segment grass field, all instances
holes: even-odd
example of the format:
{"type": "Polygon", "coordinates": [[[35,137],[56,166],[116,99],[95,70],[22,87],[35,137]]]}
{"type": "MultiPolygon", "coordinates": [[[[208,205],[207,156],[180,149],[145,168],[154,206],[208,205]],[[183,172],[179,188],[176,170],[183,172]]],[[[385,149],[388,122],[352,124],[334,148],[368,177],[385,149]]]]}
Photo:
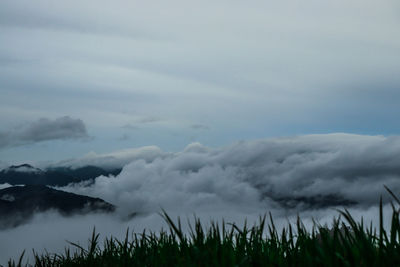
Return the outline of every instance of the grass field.
{"type": "MultiPolygon", "coordinates": [[[[392,203],[392,214],[390,230],[383,229],[382,199],[379,213],[380,223],[378,230],[371,225],[365,225],[363,221],[356,222],[347,210],[339,211],[340,217],[334,221],[331,230],[316,224],[310,232],[306,230],[299,218],[295,226],[289,225],[280,232],[276,230],[272,216],[265,216],[261,218],[258,224],[250,227],[246,225],[239,229],[235,224],[219,223],[211,223],[210,227],[204,228],[198,218],[191,226],[188,234],[183,233],[181,223],[179,219],[175,222],[164,211],[162,215],[171,229],[159,233],[149,232],[144,232],[140,234],[131,234],[127,231],[125,240],[119,240],[112,238],[106,239],[103,245],[99,243],[99,236],[94,229],[87,249],[71,242],[75,250],[66,249],[63,254],[35,254],[35,259],[31,264],[35,266],[400,266],[400,230],[399,211],[392,203]]],[[[9,260],[9,266],[25,266],[24,259],[22,254],[20,260],[9,260]]],[[[388,189],[396,202],[400,205],[399,199],[388,189]]]]}

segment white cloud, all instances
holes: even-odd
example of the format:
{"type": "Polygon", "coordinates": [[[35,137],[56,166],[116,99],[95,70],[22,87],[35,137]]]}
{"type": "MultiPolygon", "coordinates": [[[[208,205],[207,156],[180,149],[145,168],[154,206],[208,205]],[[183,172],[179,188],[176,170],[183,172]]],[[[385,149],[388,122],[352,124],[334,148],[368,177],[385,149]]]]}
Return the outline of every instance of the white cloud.
{"type": "Polygon", "coordinates": [[[13,186],[7,183],[3,183],[5,184],[0,184],[0,190],[3,189],[13,186]]]}
{"type": "MultiPolygon", "coordinates": [[[[63,240],[78,241],[85,245],[93,226],[105,237],[111,234],[119,237],[123,235],[127,227],[136,232],[141,232],[145,228],[157,231],[166,226],[158,213],[163,208],[174,218],[181,216],[184,220],[195,214],[206,223],[224,218],[226,222],[234,222],[241,226],[246,217],[251,225],[259,216],[271,211],[278,227],[294,222],[298,212],[308,227],[312,226],[312,217],[322,224],[331,224],[333,216],[339,215],[334,208],[343,208],[342,202],[335,202],[334,196],[359,203],[348,206],[350,211],[358,220],[363,216],[366,222],[372,221],[377,226],[379,197],[383,193],[385,204],[390,199],[384,189],[384,184],[391,188],[397,195],[400,191],[399,173],[400,159],[400,137],[366,136],[343,134],[331,134],[329,135],[313,135],[238,142],[230,146],[219,148],[210,148],[197,143],[190,144],[183,151],[175,153],[166,153],[156,147],[148,147],[105,154],[90,154],[80,160],[65,162],[65,164],[97,164],[111,166],[127,163],[118,177],[98,177],[92,185],[78,184],[61,189],[100,198],[120,207],[117,215],[93,215],[64,218],[52,213],[37,215],[31,223],[5,231],[0,231],[0,241],[7,242],[12,239],[13,243],[0,253],[0,260],[4,262],[10,256],[17,257],[25,249],[32,247],[39,251],[45,248],[60,252],[66,244],[63,240]],[[137,212],[138,216],[128,221],[123,219],[131,212],[137,212]],[[30,236],[33,241],[25,242],[26,236],[30,236]],[[290,201],[293,205],[285,206],[290,201]]],[[[384,207],[385,213],[385,224],[389,223],[391,206],[387,203],[384,207]]]]}
{"type": "Polygon", "coordinates": [[[77,168],[89,165],[96,166],[109,169],[117,168],[121,168],[125,165],[133,161],[140,160],[147,162],[151,162],[158,158],[163,158],[169,155],[169,152],[164,152],[156,146],[148,146],[146,147],[126,149],[108,153],[99,154],[95,152],[89,152],[84,156],[80,158],[65,160],[57,162],[49,163],[50,162],[38,163],[44,168],[48,167],[63,166],[77,168]]]}
{"type": "MultiPolygon", "coordinates": [[[[275,206],[290,203],[299,209],[320,208],[356,203],[364,207],[375,204],[379,200],[379,195],[386,193],[382,185],[387,185],[395,191],[400,191],[399,175],[400,137],[365,136],[342,134],[316,135],[242,142],[222,148],[216,149],[207,148],[197,143],[189,145],[184,151],[176,153],[165,153],[153,148],[149,154],[146,149],[135,151],[135,157],[129,156],[131,163],[125,166],[118,177],[98,177],[93,185],[86,187],[78,186],[66,189],[74,192],[100,197],[130,212],[152,213],[158,211],[161,206],[168,210],[190,213],[203,210],[238,212],[245,210],[259,212],[275,206]]],[[[128,156],[133,152],[126,151],[128,156]]]]}

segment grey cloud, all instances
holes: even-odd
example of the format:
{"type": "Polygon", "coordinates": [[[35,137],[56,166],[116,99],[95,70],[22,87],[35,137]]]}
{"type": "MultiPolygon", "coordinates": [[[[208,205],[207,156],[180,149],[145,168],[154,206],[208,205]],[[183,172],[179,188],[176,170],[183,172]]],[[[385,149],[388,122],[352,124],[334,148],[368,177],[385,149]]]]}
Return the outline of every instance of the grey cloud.
{"type": "Polygon", "coordinates": [[[138,130],[141,128],[135,125],[130,124],[126,124],[121,127],[121,128],[129,130],[138,130]]]}
{"type": "Polygon", "coordinates": [[[126,141],[130,139],[130,135],[126,134],[124,134],[117,139],[120,141],[126,141]]]}
{"type": "Polygon", "coordinates": [[[342,134],[330,134],[241,142],[224,148],[214,149],[197,144],[190,145],[182,152],[166,154],[161,151],[153,151],[152,160],[138,157],[125,167],[117,178],[99,177],[94,184],[89,187],[76,186],[68,189],[77,192],[100,197],[123,208],[143,212],[156,212],[160,206],[173,210],[179,209],[190,213],[199,210],[227,210],[239,212],[249,207],[260,212],[268,208],[283,207],[298,210],[319,209],[333,206],[354,205],[364,207],[376,204],[380,195],[385,193],[383,185],[387,185],[396,192],[400,192],[400,137],[365,136],[342,134]]]}
{"type": "Polygon", "coordinates": [[[11,165],[7,163],[0,160],[0,170],[1,170],[11,165]]]}
{"type": "Polygon", "coordinates": [[[82,120],[78,119],[74,119],[66,116],[52,120],[46,118],[42,118],[27,125],[7,132],[0,132],[0,147],[6,147],[30,144],[44,141],[55,140],[81,139],[85,139],[89,138],[86,127],[82,120]]]}
{"type": "Polygon", "coordinates": [[[148,123],[152,123],[162,121],[163,119],[158,117],[150,116],[149,117],[145,117],[138,120],[138,123],[144,123],[142,124],[148,123]]]}
{"type": "MultiPolygon", "coordinates": [[[[5,231],[0,231],[0,243],[3,247],[0,251],[0,264],[7,266],[8,258],[18,259],[23,251],[26,251],[24,261],[29,260],[30,263],[34,262],[34,258],[32,254],[32,249],[39,254],[47,252],[52,253],[64,253],[65,247],[69,245],[66,240],[79,244],[85,247],[88,241],[89,236],[95,225],[96,233],[100,234],[100,241],[111,236],[123,241],[127,228],[136,233],[142,233],[144,229],[158,232],[162,229],[168,229],[168,226],[158,214],[153,214],[146,216],[140,216],[128,221],[121,220],[117,217],[103,214],[98,214],[81,216],[65,217],[53,212],[37,214],[29,224],[24,225],[5,231]]],[[[258,215],[250,212],[244,211],[240,213],[230,213],[222,212],[222,214],[210,213],[196,213],[196,215],[204,224],[208,224],[211,217],[216,222],[224,218],[225,222],[230,223],[234,223],[241,228],[247,218],[247,225],[252,225],[258,222],[258,215]]],[[[326,224],[330,225],[337,212],[329,210],[319,212],[313,211],[300,213],[303,222],[309,230],[312,226],[312,218],[317,218],[322,225],[326,224]]],[[[373,207],[366,209],[349,209],[352,215],[358,220],[363,217],[366,222],[372,222],[374,227],[379,225],[378,207],[373,207]]],[[[296,214],[292,216],[286,216],[278,213],[272,210],[275,224],[279,230],[289,222],[296,223],[296,214]]],[[[383,215],[384,222],[384,226],[387,230],[391,219],[390,214],[390,205],[383,205],[384,211],[383,215]]],[[[168,214],[175,220],[180,213],[172,212],[168,214]]],[[[188,228],[185,222],[185,217],[183,220],[182,230],[188,232],[188,228]]],[[[186,217],[193,222],[193,214],[186,217]]],[[[75,247],[70,247],[72,253],[75,247]]]]}
{"type": "MultiPolygon", "coordinates": [[[[321,5],[314,1],[307,2],[302,8],[288,9],[289,1],[266,1],[247,4],[240,2],[228,3],[173,1],[156,4],[165,6],[167,11],[154,16],[154,4],[122,1],[112,2],[102,1],[88,2],[68,1],[55,6],[47,0],[17,2],[6,0],[0,2],[0,19],[2,26],[0,63],[4,61],[0,74],[4,92],[0,115],[2,122],[8,122],[17,115],[25,119],[35,112],[50,114],[70,114],[102,126],[117,127],[128,120],[119,111],[127,109],[139,110],[150,115],[157,115],[183,122],[200,120],[207,117],[218,132],[233,131],[236,139],[245,138],[233,126],[239,124],[251,132],[267,132],[272,135],[293,134],[300,128],[304,132],[342,130],[376,133],[378,128],[383,133],[397,133],[399,128],[394,126],[399,107],[394,102],[388,111],[387,102],[398,97],[382,87],[382,82],[389,81],[398,87],[399,52],[397,30],[399,26],[393,15],[395,1],[388,1],[387,5],[373,3],[356,5],[343,1],[321,5]],[[116,36],[109,32],[136,31],[135,26],[141,31],[171,36],[174,41],[140,40],[116,36]],[[368,91],[353,88],[369,77],[367,84],[379,84],[368,91]],[[341,18],[334,15],[344,10],[343,6],[347,6],[341,18]],[[379,114],[378,119],[371,119],[370,114],[379,114]],[[107,33],[103,35],[92,34],[103,30],[107,33]],[[10,61],[21,62],[16,65],[10,66],[10,61]],[[28,95],[30,104],[23,101],[28,95]],[[369,24],[359,28],[361,22],[369,24]],[[30,49],[25,48],[29,39],[30,49]],[[47,94],[36,94],[39,90],[47,94]]],[[[225,134],[221,134],[210,141],[225,139],[225,134]]]]}
{"type": "Polygon", "coordinates": [[[9,145],[10,143],[10,139],[11,137],[9,133],[4,132],[0,132],[0,148],[3,147],[5,147],[9,145]]]}
{"type": "MultiPolygon", "coordinates": [[[[134,26],[131,24],[121,23],[121,17],[116,16],[102,8],[108,3],[103,2],[102,5],[90,1],[86,4],[71,1],[71,3],[49,7],[49,2],[41,0],[34,4],[29,1],[21,1],[18,5],[9,1],[0,2],[0,25],[10,27],[20,27],[31,29],[43,29],[53,31],[57,31],[76,32],[82,34],[99,34],[111,36],[119,36],[137,39],[161,39],[163,35],[158,35],[134,26]],[[102,13],[101,20],[99,18],[95,11],[102,13]],[[73,15],[66,10],[74,10],[73,15]],[[79,9],[75,8],[79,5],[79,9]]],[[[124,13],[128,12],[122,8],[118,11],[124,13]]]]}
{"type": "Polygon", "coordinates": [[[12,230],[0,232],[0,243],[12,239],[11,245],[0,251],[0,261],[6,261],[10,255],[19,256],[23,249],[29,251],[33,246],[38,252],[44,245],[61,253],[65,245],[64,240],[85,242],[94,224],[102,236],[123,236],[127,227],[134,228],[134,232],[141,232],[144,228],[157,231],[166,226],[157,213],[162,206],[174,219],[178,216],[189,217],[194,213],[205,222],[218,221],[224,218],[226,222],[234,222],[239,225],[247,219],[249,224],[257,221],[258,216],[270,211],[278,228],[296,220],[296,215],[300,215],[307,227],[311,227],[313,218],[322,224],[331,223],[333,217],[339,215],[333,208],[343,208],[343,203],[334,198],[349,200],[353,202],[348,208],[358,221],[362,216],[368,225],[371,220],[374,226],[379,225],[378,206],[380,193],[384,195],[384,222],[390,222],[390,206],[387,193],[383,190],[384,183],[399,195],[400,188],[400,137],[366,136],[343,134],[332,134],[328,135],[314,135],[238,142],[229,146],[220,148],[210,148],[197,143],[190,144],[182,151],[175,153],[167,153],[156,147],[147,147],[119,151],[107,154],[99,154],[91,153],[80,159],[63,162],[69,166],[83,164],[105,165],[126,164],[121,173],[115,177],[98,176],[93,184],[77,184],[64,187],[64,190],[101,198],[120,207],[119,216],[135,210],[140,215],[128,221],[121,221],[118,216],[96,215],[65,218],[53,213],[37,215],[31,223],[12,230]],[[29,243],[23,242],[28,234],[31,237],[29,243]],[[327,206],[317,202],[330,202],[327,206]]]}
{"type": "Polygon", "coordinates": [[[190,126],[191,129],[200,130],[209,130],[210,128],[209,126],[201,124],[194,124],[190,126]]]}
{"type": "MultiPolygon", "coordinates": [[[[132,224],[138,233],[144,228],[157,231],[165,226],[157,214],[162,206],[173,218],[190,216],[194,213],[205,222],[209,222],[210,218],[216,221],[223,219],[228,222],[243,223],[246,218],[249,224],[257,220],[258,216],[270,211],[278,228],[295,221],[298,213],[307,227],[311,227],[313,218],[322,224],[330,224],[337,213],[333,208],[343,208],[343,202],[337,201],[333,196],[359,203],[350,205],[348,209],[358,221],[362,216],[366,222],[372,222],[375,226],[379,225],[378,206],[380,193],[384,196],[384,202],[388,202],[388,194],[383,191],[383,184],[389,186],[397,195],[400,191],[400,137],[366,136],[342,134],[317,135],[238,142],[230,146],[219,148],[210,148],[197,143],[190,144],[183,151],[175,153],[166,153],[155,147],[151,147],[117,152],[107,155],[89,155],[86,162],[105,164],[107,162],[129,162],[117,177],[98,177],[92,185],[75,184],[63,188],[64,190],[102,198],[120,207],[119,212],[125,213],[135,211],[141,214],[127,223],[105,217],[98,221],[91,217],[77,218],[68,222],[78,225],[88,224],[95,225],[104,236],[115,233],[114,229],[125,229],[132,224]],[[317,202],[330,202],[328,206],[317,202]]],[[[36,220],[33,224],[22,227],[20,231],[41,232],[31,230],[40,228],[44,220],[36,220]]],[[[65,224],[65,220],[57,218],[48,227],[52,229],[65,224]]],[[[390,204],[385,204],[384,209],[385,222],[390,222],[390,204]]],[[[45,236],[37,238],[49,243],[54,240],[45,236]]],[[[73,236],[79,240],[87,237],[73,236]]],[[[70,234],[67,226],[64,231],[70,234]]]]}
{"type": "Polygon", "coordinates": [[[120,127],[126,130],[138,130],[142,128],[137,124],[150,124],[158,122],[163,121],[163,119],[155,116],[145,116],[138,119],[133,123],[124,124],[124,125],[120,127]]]}
{"type": "MultiPolygon", "coordinates": [[[[93,230],[93,226],[97,227],[95,232],[100,234],[100,243],[106,238],[113,237],[123,240],[127,229],[136,233],[142,233],[144,229],[158,232],[162,229],[168,229],[168,226],[158,214],[153,214],[146,216],[140,216],[128,221],[123,221],[114,216],[100,214],[81,216],[65,217],[53,212],[37,214],[29,224],[23,225],[16,228],[5,231],[0,231],[0,243],[3,247],[0,251],[0,264],[6,266],[10,257],[17,260],[23,251],[26,251],[24,261],[29,260],[30,263],[34,262],[34,258],[32,254],[32,248],[37,253],[65,253],[65,247],[69,245],[66,240],[79,244],[85,248],[90,234],[93,230]]],[[[258,215],[246,212],[236,214],[216,214],[196,213],[196,216],[205,224],[210,223],[210,215],[217,223],[223,217],[227,223],[234,223],[240,228],[244,223],[246,217],[248,226],[258,222],[258,215]]],[[[338,213],[331,210],[327,210],[319,213],[315,212],[305,212],[300,214],[306,227],[311,230],[312,222],[312,217],[318,216],[318,220],[322,225],[326,224],[330,225],[334,216],[338,213]]],[[[366,222],[372,222],[375,227],[379,225],[378,207],[372,207],[364,210],[350,208],[349,210],[354,217],[358,220],[362,216],[366,222]]],[[[296,223],[296,215],[292,216],[274,216],[274,222],[279,230],[289,222],[296,223]]],[[[384,226],[387,230],[390,225],[386,225],[391,221],[390,214],[390,205],[384,205],[384,226]]],[[[169,215],[175,220],[177,216],[183,214],[169,212],[169,215]]],[[[183,222],[182,226],[183,230],[188,232],[188,228],[183,217],[183,222]]],[[[193,215],[188,215],[188,219],[193,222],[193,215]]],[[[72,253],[75,247],[70,247],[72,253]]]]}
{"type": "Polygon", "coordinates": [[[27,129],[20,133],[21,140],[28,141],[37,142],[46,140],[65,139],[71,139],[88,138],[86,127],[82,120],[78,119],[73,119],[67,116],[53,120],[43,118],[29,125],[27,129]]]}
{"type": "Polygon", "coordinates": [[[121,150],[109,153],[100,154],[93,152],[88,153],[83,157],[75,159],[70,159],[57,162],[53,163],[45,163],[39,167],[43,168],[50,167],[63,166],[75,168],[81,167],[89,165],[112,169],[115,168],[122,168],[123,166],[135,161],[139,160],[147,162],[152,162],[159,158],[164,158],[171,154],[169,152],[164,152],[156,146],[149,146],[145,147],[128,149],[121,150]]]}

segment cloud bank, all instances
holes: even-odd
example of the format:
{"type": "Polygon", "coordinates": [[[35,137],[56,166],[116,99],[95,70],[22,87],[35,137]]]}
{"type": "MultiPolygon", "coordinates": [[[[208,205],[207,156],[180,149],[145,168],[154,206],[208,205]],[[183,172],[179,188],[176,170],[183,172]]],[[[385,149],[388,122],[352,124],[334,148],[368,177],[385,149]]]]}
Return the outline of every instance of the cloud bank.
{"type": "MultiPolygon", "coordinates": [[[[206,223],[213,219],[242,224],[246,217],[251,225],[261,215],[271,211],[279,228],[294,220],[299,213],[307,226],[311,228],[313,217],[322,224],[332,223],[332,218],[338,214],[334,208],[347,207],[357,219],[364,217],[367,222],[371,221],[377,226],[379,196],[384,196],[385,223],[389,222],[390,208],[388,195],[383,188],[384,184],[391,188],[397,195],[400,191],[400,137],[367,136],[344,134],[330,134],[328,135],[313,135],[238,142],[229,146],[218,148],[210,148],[197,143],[190,144],[182,151],[175,153],[165,152],[156,147],[147,147],[104,154],[91,154],[82,159],[86,163],[105,164],[109,166],[127,163],[119,175],[107,177],[103,176],[97,177],[93,184],[76,184],[61,188],[67,191],[101,198],[120,207],[116,215],[103,215],[99,214],[66,218],[54,213],[38,214],[31,223],[6,231],[0,231],[0,241],[13,240],[12,245],[0,253],[0,258],[4,263],[9,256],[18,257],[23,249],[34,247],[38,251],[48,248],[61,252],[66,244],[64,240],[78,241],[84,246],[94,225],[104,238],[110,235],[122,237],[127,227],[136,232],[140,232],[145,228],[157,231],[166,226],[158,213],[163,208],[174,218],[180,216],[184,219],[195,214],[206,223]],[[127,219],[126,215],[136,211],[137,216],[127,219]],[[34,242],[22,242],[29,234],[34,242]]],[[[64,163],[77,164],[79,160],[64,163]]]]}
{"type": "MultiPolygon", "coordinates": [[[[28,224],[12,229],[5,231],[0,231],[0,244],[2,248],[0,251],[0,264],[6,265],[9,258],[11,257],[17,261],[21,254],[25,250],[24,262],[28,259],[33,263],[32,248],[39,253],[47,251],[51,253],[64,253],[64,248],[68,245],[67,241],[77,243],[86,248],[88,244],[89,239],[94,227],[96,227],[96,232],[100,234],[100,241],[106,237],[114,236],[120,240],[125,238],[126,230],[129,228],[131,232],[142,233],[143,229],[156,231],[160,231],[161,228],[168,229],[168,226],[158,214],[153,214],[146,216],[140,216],[128,221],[121,220],[117,217],[101,214],[95,214],[83,216],[63,217],[56,213],[52,212],[36,214],[34,219],[28,224]]],[[[319,223],[330,225],[334,216],[337,216],[337,212],[332,210],[325,210],[321,211],[303,212],[300,215],[306,227],[310,230],[313,224],[312,218],[318,218],[319,223]]],[[[374,206],[363,210],[351,208],[349,210],[357,221],[362,217],[368,222],[372,221],[373,225],[379,225],[378,207],[374,206]]],[[[240,227],[244,224],[245,218],[245,214],[249,226],[258,221],[259,217],[253,214],[236,213],[224,217],[226,223],[234,223],[240,227]]],[[[296,215],[279,215],[279,211],[271,210],[274,217],[275,224],[279,230],[289,223],[296,223],[296,215]]],[[[221,223],[221,217],[217,214],[195,213],[205,225],[209,225],[211,219],[217,220],[221,223]]],[[[386,228],[390,227],[390,205],[384,205],[384,222],[386,228]]],[[[188,229],[185,217],[181,217],[184,231],[188,229]]],[[[176,220],[177,216],[183,214],[172,212],[168,213],[176,220]]],[[[187,218],[193,222],[193,216],[191,213],[187,218]]]]}
{"type": "Polygon", "coordinates": [[[39,163],[40,167],[44,168],[51,167],[56,167],[60,166],[76,168],[83,167],[89,165],[96,166],[107,169],[121,168],[126,165],[137,160],[141,160],[147,162],[151,162],[158,158],[162,158],[166,157],[171,153],[167,152],[163,152],[159,147],[155,146],[146,146],[146,147],[126,149],[113,152],[109,153],[103,153],[89,152],[84,156],[80,158],[64,160],[58,162],[52,163],[45,162],[43,163],[39,163]]]}
{"type": "Polygon", "coordinates": [[[73,119],[68,116],[64,116],[53,120],[46,118],[42,118],[22,127],[6,132],[0,132],[0,148],[30,144],[35,143],[52,140],[61,140],[84,139],[89,137],[84,122],[79,119],[73,119]]]}
{"type": "Polygon", "coordinates": [[[298,210],[316,209],[339,206],[354,206],[367,207],[377,203],[380,195],[386,193],[382,185],[386,185],[396,192],[400,192],[400,137],[366,136],[343,134],[328,134],[239,142],[227,147],[213,149],[197,143],[191,144],[179,153],[166,153],[154,148],[138,149],[136,158],[130,157],[131,163],[125,166],[117,177],[98,177],[93,185],[86,187],[76,185],[64,189],[78,193],[100,197],[130,212],[151,213],[159,211],[160,207],[170,210],[190,213],[201,211],[216,212],[263,212],[270,208],[281,207],[298,210]]]}

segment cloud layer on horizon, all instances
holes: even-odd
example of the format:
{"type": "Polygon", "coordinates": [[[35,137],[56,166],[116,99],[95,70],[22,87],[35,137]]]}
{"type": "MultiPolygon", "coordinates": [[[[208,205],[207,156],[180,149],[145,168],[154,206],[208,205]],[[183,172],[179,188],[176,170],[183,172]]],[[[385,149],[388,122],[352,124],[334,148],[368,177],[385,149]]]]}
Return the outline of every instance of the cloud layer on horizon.
{"type": "Polygon", "coordinates": [[[241,141],[225,147],[215,148],[206,147],[198,143],[192,143],[180,152],[168,153],[154,146],[127,150],[104,154],[89,154],[85,158],[58,163],[64,166],[77,166],[81,159],[83,164],[96,164],[110,166],[126,164],[119,176],[98,177],[93,184],[83,183],[60,188],[67,191],[101,198],[120,207],[117,215],[91,215],[66,218],[52,212],[37,215],[31,222],[14,229],[0,231],[0,241],[14,240],[13,245],[0,252],[0,261],[5,262],[9,256],[18,257],[23,249],[41,251],[45,247],[60,252],[66,244],[63,240],[78,241],[84,246],[94,225],[104,238],[112,235],[122,237],[127,227],[136,232],[141,232],[144,228],[156,231],[167,227],[158,213],[163,208],[173,217],[191,218],[195,214],[206,223],[224,218],[226,222],[234,222],[240,226],[247,217],[249,225],[258,220],[260,215],[271,212],[278,228],[295,221],[298,213],[307,225],[311,228],[313,218],[322,224],[331,223],[333,217],[339,215],[334,208],[343,208],[343,202],[335,202],[332,196],[351,201],[348,208],[357,219],[364,217],[365,222],[373,221],[374,225],[379,225],[378,206],[380,194],[384,196],[385,224],[390,221],[390,209],[389,198],[382,185],[388,185],[397,195],[400,191],[400,136],[368,136],[344,134],[331,134],[327,135],[311,135],[286,138],[276,138],[248,141],[241,141]],[[36,241],[28,242],[21,242],[29,234],[36,241]],[[127,220],[126,215],[136,211],[138,216],[127,220]]]}
{"type": "Polygon", "coordinates": [[[108,153],[102,153],[90,152],[83,156],[75,159],[70,159],[54,162],[39,162],[38,165],[40,168],[57,167],[66,167],[77,168],[87,166],[89,165],[93,166],[97,166],[101,168],[110,169],[122,168],[126,165],[134,161],[138,160],[142,160],[146,162],[151,162],[157,158],[163,158],[169,155],[169,152],[163,152],[159,147],[155,146],[147,146],[145,147],[135,148],[119,150],[114,152],[108,153]]]}
{"type": "MultiPolygon", "coordinates": [[[[240,212],[244,210],[256,212],[261,212],[270,208],[281,207],[305,210],[356,204],[361,207],[367,207],[376,203],[380,195],[385,193],[383,184],[400,193],[400,137],[367,136],[343,134],[330,134],[328,135],[312,135],[289,138],[281,138],[239,142],[223,148],[210,148],[197,143],[190,144],[183,151],[175,153],[166,153],[155,148],[137,149],[136,159],[130,156],[131,163],[127,164],[117,177],[98,177],[92,185],[84,187],[78,184],[63,189],[78,193],[102,198],[130,212],[150,213],[159,211],[160,207],[170,210],[176,210],[189,213],[201,210],[216,212],[240,212]]],[[[100,160],[107,159],[101,156],[100,160]]]]}

